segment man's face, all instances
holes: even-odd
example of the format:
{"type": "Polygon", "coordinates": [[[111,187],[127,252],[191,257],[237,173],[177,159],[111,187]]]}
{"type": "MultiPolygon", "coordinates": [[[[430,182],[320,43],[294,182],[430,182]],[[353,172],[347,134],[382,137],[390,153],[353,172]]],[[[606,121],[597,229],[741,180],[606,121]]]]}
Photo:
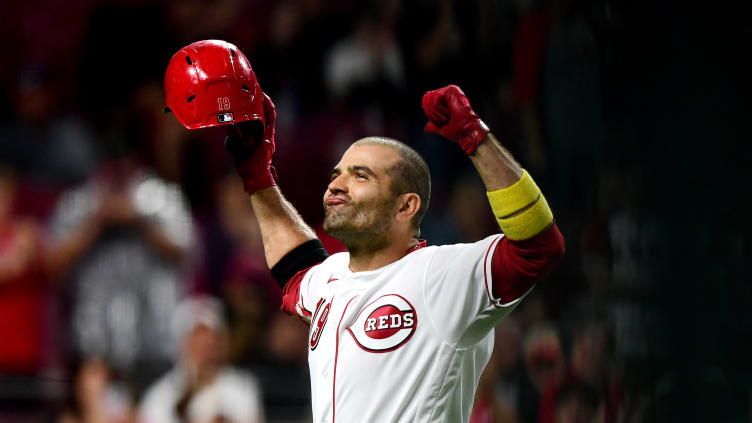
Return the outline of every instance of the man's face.
{"type": "Polygon", "coordinates": [[[218,330],[207,326],[203,324],[199,324],[193,328],[184,341],[184,356],[190,364],[200,371],[216,368],[222,364],[224,360],[225,346],[226,348],[224,334],[218,330]]]}
{"type": "Polygon", "coordinates": [[[391,180],[386,170],[399,159],[397,153],[387,147],[376,145],[357,145],[347,150],[340,161],[332,171],[329,185],[324,195],[324,209],[325,213],[324,228],[327,233],[339,239],[350,248],[356,245],[367,245],[373,248],[381,247],[389,241],[389,234],[393,224],[396,200],[390,189],[391,180]]]}

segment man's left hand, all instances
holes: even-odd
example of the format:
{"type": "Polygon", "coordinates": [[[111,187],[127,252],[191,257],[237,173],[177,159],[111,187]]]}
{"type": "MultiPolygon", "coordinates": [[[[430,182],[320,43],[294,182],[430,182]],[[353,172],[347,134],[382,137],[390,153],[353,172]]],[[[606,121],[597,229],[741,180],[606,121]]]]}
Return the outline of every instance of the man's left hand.
{"type": "Polygon", "coordinates": [[[275,127],[276,111],[272,100],[264,93],[264,111],[266,124],[260,137],[253,133],[252,125],[261,121],[245,122],[232,126],[228,126],[228,135],[225,141],[225,147],[234,159],[237,171],[243,182],[245,192],[250,195],[258,191],[275,185],[276,172],[272,164],[272,155],[275,150],[275,127]]]}
{"type": "Polygon", "coordinates": [[[438,134],[451,141],[459,144],[467,154],[472,154],[488,133],[489,129],[471,108],[469,101],[462,90],[457,85],[449,85],[439,89],[427,92],[422,98],[422,107],[429,121],[424,128],[426,132],[438,134]]]}

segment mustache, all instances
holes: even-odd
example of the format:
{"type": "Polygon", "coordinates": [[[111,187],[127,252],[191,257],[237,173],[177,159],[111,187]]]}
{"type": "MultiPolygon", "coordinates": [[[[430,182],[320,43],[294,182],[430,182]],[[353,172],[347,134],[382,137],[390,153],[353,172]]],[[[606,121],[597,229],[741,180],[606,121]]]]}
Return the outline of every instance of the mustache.
{"type": "Polygon", "coordinates": [[[352,198],[348,195],[344,194],[346,195],[332,195],[325,197],[322,201],[325,207],[326,205],[326,201],[330,199],[337,199],[342,200],[348,203],[352,201],[352,198]]]}

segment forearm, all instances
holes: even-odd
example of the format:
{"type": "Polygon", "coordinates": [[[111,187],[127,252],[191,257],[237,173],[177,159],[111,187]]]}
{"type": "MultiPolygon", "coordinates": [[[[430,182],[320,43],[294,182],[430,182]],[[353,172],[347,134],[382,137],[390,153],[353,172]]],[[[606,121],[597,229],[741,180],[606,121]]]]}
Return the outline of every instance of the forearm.
{"type": "Polygon", "coordinates": [[[536,281],[550,270],[560,261],[565,249],[562,235],[552,220],[552,216],[543,196],[537,189],[530,176],[523,178],[523,170],[506,149],[490,133],[470,157],[485,183],[494,213],[500,226],[507,236],[497,245],[492,260],[493,297],[500,299],[502,303],[508,303],[520,297],[532,287],[536,281]],[[537,206],[534,210],[530,210],[533,206],[537,206]]]}
{"type": "Polygon", "coordinates": [[[522,174],[522,168],[514,159],[510,153],[502,146],[492,133],[488,133],[485,138],[479,145],[474,153],[469,156],[471,160],[485,184],[487,191],[493,191],[511,186],[521,178],[522,174]]]}
{"type": "Polygon", "coordinates": [[[58,243],[45,253],[44,262],[46,272],[50,275],[57,276],[61,276],[66,273],[73,264],[78,261],[81,257],[97,239],[101,232],[101,223],[95,218],[86,222],[75,232],[65,239],[58,243]]]}
{"type": "Polygon", "coordinates": [[[314,231],[306,224],[291,204],[286,200],[277,186],[272,187],[258,191],[250,196],[253,209],[260,227],[267,264],[271,268],[284,256],[296,247],[307,241],[317,238],[314,231]]]}
{"type": "Polygon", "coordinates": [[[512,240],[521,240],[531,238],[550,226],[553,221],[553,217],[544,197],[530,175],[522,169],[507,150],[503,147],[493,135],[489,133],[470,157],[486,186],[490,203],[494,214],[503,232],[512,240]]]}
{"type": "Polygon", "coordinates": [[[515,240],[529,239],[541,232],[552,224],[553,216],[542,193],[529,174],[521,168],[511,155],[490,132],[488,127],[473,111],[466,96],[457,85],[449,85],[440,89],[427,92],[422,98],[422,107],[428,120],[424,131],[438,134],[449,140],[458,144],[470,158],[486,186],[491,207],[502,231],[508,239],[515,240]]]}

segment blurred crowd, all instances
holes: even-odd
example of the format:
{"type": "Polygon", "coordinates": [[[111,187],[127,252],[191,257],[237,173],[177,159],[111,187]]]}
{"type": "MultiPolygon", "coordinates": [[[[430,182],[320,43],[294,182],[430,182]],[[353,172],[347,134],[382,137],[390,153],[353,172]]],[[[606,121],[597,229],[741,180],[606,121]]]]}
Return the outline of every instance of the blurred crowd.
{"type": "Polygon", "coordinates": [[[624,108],[619,81],[628,70],[613,52],[621,38],[618,3],[583,0],[257,0],[80,0],[72,2],[46,0],[8,3],[1,35],[4,40],[0,133],[0,422],[121,423],[306,422],[310,412],[305,325],[280,313],[280,289],[270,277],[253,212],[223,146],[224,131],[211,129],[188,133],[163,107],[162,76],[171,55],[183,46],[200,39],[224,39],[237,45],[249,57],[262,87],[277,105],[277,151],[274,159],[283,192],[321,236],[330,254],[344,247],[321,231],[321,199],[330,169],[351,142],[366,135],[388,136],[407,142],[425,156],[432,172],[433,196],[422,231],[429,244],[472,242],[497,231],[480,179],[459,148],[423,131],[422,93],[452,83],[459,85],[494,133],[536,179],[548,199],[567,242],[567,257],[497,329],[495,351],[479,385],[471,422],[605,423],[659,421],[677,382],[656,364],[665,356],[656,299],[657,257],[665,246],[665,228],[644,206],[655,202],[642,188],[654,175],[643,166],[629,123],[618,117],[624,108]]]}

